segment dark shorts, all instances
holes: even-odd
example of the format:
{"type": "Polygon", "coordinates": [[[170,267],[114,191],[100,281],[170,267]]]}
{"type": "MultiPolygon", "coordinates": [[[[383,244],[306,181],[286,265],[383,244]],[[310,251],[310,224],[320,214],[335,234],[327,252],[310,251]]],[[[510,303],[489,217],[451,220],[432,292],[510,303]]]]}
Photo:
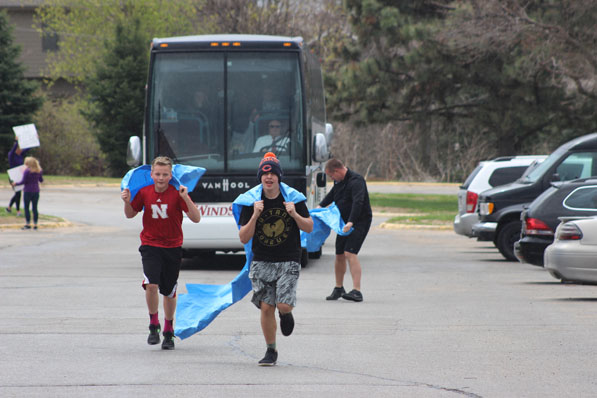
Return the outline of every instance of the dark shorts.
{"type": "Polygon", "coordinates": [[[172,298],[176,296],[177,282],[180,270],[182,258],[182,247],[170,248],[164,248],[145,245],[141,245],[139,249],[142,259],[144,277],[143,288],[148,284],[157,284],[162,295],[172,298]]]}
{"type": "Polygon", "coordinates": [[[367,223],[361,223],[354,225],[354,229],[352,233],[346,236],[337,235],[336,240],[335,249],[336,247],[336,254],[339,255],[343,254],[344,252],[348,252],[354,254],[358,254],[363,243],[367,235],[370,228],[371,222],[367,223]]]}

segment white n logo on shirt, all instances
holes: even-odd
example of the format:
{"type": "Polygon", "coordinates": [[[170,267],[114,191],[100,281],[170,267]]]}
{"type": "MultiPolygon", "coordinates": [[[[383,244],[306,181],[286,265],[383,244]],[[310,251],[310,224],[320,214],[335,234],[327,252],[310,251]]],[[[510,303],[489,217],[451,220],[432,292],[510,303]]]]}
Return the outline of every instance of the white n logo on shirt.
{"type": "Polygon", "coordinates": [[[157,218],[161,218],[165,219],[168,218],[167,211],[168,204],[163,204],[159,205],[157,204],[153,204],[151,205],[152,213],[152,218],[157,219],[157,218]]]}

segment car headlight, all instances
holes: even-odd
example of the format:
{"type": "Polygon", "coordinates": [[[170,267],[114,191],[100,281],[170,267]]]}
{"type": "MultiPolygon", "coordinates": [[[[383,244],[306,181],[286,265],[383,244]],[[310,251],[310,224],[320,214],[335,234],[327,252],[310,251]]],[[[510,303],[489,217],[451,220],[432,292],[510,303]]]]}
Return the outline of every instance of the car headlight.
{"type": "Polygon", "coordinates": [[[489,215],[493,213],[494,209],[494,203],[490,202],[481,202],[479,206],[479,214],[482,216],[489,215]]]}

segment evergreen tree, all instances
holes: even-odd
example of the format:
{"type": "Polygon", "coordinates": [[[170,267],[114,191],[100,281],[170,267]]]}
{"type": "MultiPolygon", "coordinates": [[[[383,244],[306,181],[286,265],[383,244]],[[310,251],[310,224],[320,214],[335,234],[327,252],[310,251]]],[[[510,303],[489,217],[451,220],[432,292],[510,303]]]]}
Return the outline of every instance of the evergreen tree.
{"type": "Polygon", "coordinates": [[[597,126],[594,110],[597,103],[594,84],[596,66],[594,17],[597,7],[590,0],[557,2],[508,0],[466,1],[457,2],[432,0],[345,0],[356,39],[345,42],[340,51],[347,62],[327,82],[330,95],[328,103],[334,117],[364,124],[374,122],[409,121],[422,137],[422,151],[436,144],[441,148],[455,147],[461,137],[482,136],[490,147],[496,148],[496,154],[511,155],[523,152],[539,142],[551,140],[553,146],[561,141],[594,130],[597,126]]]}
{"type": "Polygon", "coordinates": [[[147,77],[148,59],[148,44],[142,33],[140,21],[136,19],[131,23],[124,24],[120,23],[116,25],[115,40],[106,44],[108,50],[104,60],[98,64],[95,75],[89,79],[88,84],[90,96],[90,110],[84,114],[94,125],[98,131],[98,140],[110,166],[110,174],[114,176],[122,176],[128,169],[126,162],[126,148],[129,137],[133,135],[142,136],[145,87],[147,77]]]}
{"type": "MultiPolygon", "coordinates": [[[[15,135],[12,126],[32,123],[32,116],[39,109],[43,102],[41,97],[34,95],[39,86],[34,82],[24,78],[24,66],[17,60],[21,50],[19,46],[13,43],[12,30],[6,12],[0,10],[0,153],[5,157],[13,144],[15,135]]],[[[4,160],[0,165],[0,170],[6,170],[7,164],[4,160]]]]}

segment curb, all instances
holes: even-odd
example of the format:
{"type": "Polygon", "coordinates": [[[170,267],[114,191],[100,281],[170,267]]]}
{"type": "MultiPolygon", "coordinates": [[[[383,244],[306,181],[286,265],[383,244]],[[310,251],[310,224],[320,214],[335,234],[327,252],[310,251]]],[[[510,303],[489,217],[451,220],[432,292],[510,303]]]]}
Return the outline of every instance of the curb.
{"type": "Polygon", "coordinates": [[[428,225],[406,224],[382,223],[381,223],[378,228],[395,230],[404,229],[410,229],[431,230],[452,230],[454,226],[448,225],[428,225]]]}
{"type": "MultiPolygon", "coordinates": [[[[69,221],[62,221],[60,222],[42,222],[38,223],[38,229],[53,229],[58,228],[71,227],[75,225],[69,221]]],[[[0,230],[20,230],[25,224],[19,224],[15,223],[13,224],[0,224],[0,230]]]]}

